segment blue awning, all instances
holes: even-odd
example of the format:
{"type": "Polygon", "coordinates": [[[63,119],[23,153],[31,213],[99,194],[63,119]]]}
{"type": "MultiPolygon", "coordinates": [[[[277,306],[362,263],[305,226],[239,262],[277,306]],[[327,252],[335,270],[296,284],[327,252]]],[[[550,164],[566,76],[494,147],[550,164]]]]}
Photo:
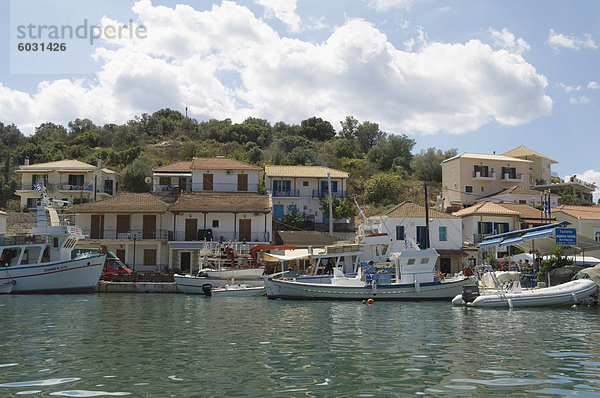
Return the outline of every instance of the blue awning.
{"type": "Polygon", "coordinates": [[[551,236],[554,232],[555,228],[551,229],[527,232],[523,237],[524,240],[534,239],[546,237],[551,236]]]}
{"type": "Polygon", "coordinates": [[[500,243],[503,239],[502,237],[498,237],[498,238],[489,239],[485,240],[480,243],[479,242],[479,247],[485,247],[492,246],[500,244],[500,243]]]}
{"type": "Polygon", "coordinates": [[[518,237],[507,238],[503,240],[500,244],[501,247],[510,245],[514,245],[520,243],[522,243],[524,240],[522,236],[516,236],[518,237]]]}

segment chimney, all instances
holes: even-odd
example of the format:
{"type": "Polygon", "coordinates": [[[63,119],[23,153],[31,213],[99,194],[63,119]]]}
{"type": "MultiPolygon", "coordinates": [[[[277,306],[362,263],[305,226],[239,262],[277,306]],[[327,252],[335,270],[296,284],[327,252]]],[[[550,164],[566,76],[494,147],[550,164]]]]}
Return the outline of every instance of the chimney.
{"type": "Polygon", "coordinates": [[[29,157],[25,157],[24,161],[24,165],[27,166],[31,163],[30,162],[29,157]]]}

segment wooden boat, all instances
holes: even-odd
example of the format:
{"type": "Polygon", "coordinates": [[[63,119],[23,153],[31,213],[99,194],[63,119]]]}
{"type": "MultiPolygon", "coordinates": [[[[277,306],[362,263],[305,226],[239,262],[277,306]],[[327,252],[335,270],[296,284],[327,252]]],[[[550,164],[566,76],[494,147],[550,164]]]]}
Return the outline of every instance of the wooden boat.
{"type": "Polygon", "coordinates": [[[4,238],[4,245],[0,247],[0,290],[5,293],[88,293],[93,291],[98,281],[105,262],[106,254],[94,253],[87,253],[71,259],[71,252],[78,240],[84,238],[80,228],[73,226],[61,225],[55,209],[51,207],[44,190],[40,206],[37,209],[37,227],[32,230],[32,234],[24,236],[9,236],[4,238]]]}
{"type": "Polygon", "coordinates": [[[455,305],[465,305],[477,307],[537,307],[570,305],[578,303],[582,300],[596,294],[598,287],[596,283],[589,279],[579,279],[562,284],[550,287],[535,289],[529,289],[525,290],[512,287],[505,291],[491,290],[485,290],[480,294],[465,295],[464,293],[456,296],[451,302],[455,305]]]}
{"type": "Polygon", "coordinates": [[[255,281],[249,281],[246,283],[234,283],[229,284],[226,280],[215,280],[204,277],[174,274],[174,277],[177,288],[181,293],[196,294],[201,294],[207,296],[219,296],[226,297],[261,296],[265,294],[265,287],[261,280],[255,281]],[[224,284],[217,284],[222,281],[224,284]]]}
{"type": "Polygon", "coordinates": [[[403,252],[390,254],[390,262],[381,264],[369,263],[363,263],[355,277],[345,276],[341,268],[335,267],[330,283],[312,283],[284,278],[263,277],[267,291],[267,297],[271,299],[281,298],[286,299],[319,299],[352,300],[378,299],[389,300],[437,300],[450,299],[463,290],[463,286],[474,283],[469,277],[460,275],[455,278],[441,280],[435,276],[435,264],[439,255],[435,249],[407,250],[403,252]]]}

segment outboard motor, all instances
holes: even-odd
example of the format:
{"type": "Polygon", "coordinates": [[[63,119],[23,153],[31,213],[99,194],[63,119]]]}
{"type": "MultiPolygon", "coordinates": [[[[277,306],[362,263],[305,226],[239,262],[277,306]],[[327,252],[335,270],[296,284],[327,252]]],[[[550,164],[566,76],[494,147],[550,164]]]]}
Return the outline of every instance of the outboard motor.
{"type": "Polygon", "coordinates": [[[469,303],[474,301],[480,294],[479,293],[479,287],[476,285],[473,285],[469,286],[463,286],[462,298],[465,303],[469,303]]]}
{"type": "Polygon", "coordinates": [[[202,285],[202,291],[203,291],[205,296],[208,297],[212,296],[212,284],[208,283],[206,283],[202,285]]]}

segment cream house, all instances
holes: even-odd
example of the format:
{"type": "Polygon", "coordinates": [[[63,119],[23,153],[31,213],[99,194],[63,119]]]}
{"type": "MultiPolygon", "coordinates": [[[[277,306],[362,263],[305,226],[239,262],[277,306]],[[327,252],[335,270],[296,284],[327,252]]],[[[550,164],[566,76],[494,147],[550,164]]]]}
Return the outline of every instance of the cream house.
{"type": "Polygon", "coordinates": [[[600,205],[588,206],[562,205],[553,210],[553,216],[555,216],[557,221],[566,221],[572,224],[569,227],[577,229],[578,247],[585,248],[585,252],[591,255],[600,255],[600,205]]]}
{"type": "MultiPolygon", "coordinates": [[[[341,198],[347,197],[347,185],[348,173],[330,168],[319,166],[265,166],[265,188],[272,197],[273,203],[273,219],[280,222],[284,215],[293,211],[298,211],[300,215],[316,224],[329,222],[328,213],[321,210],[320,197],[329,194],[328,174],[331,178],[331,194],[341,198]]],[[[347,220],[336,220],[345,222],[347,220]]]]}
{"type": "Polygon", "coordinates": [[[529,186],[529,165],[532,161],[505,156],[470,153],[464,153],[442,161],[442,210],[452,206],[465,206],[473,204],[479,199],[501,191],[512,186],[517,185],[525,188],[529,186]]]}
{"type": "Polygon", "coordinates": [[[169,264],[167,243],[172,237],[172,215],[167,212],[168,205],[148,193],[123,193],[116,196],[93,202],[74,205],[68,210],[74,217],[74,221],[90,239],[77,242],[77,247],[83,248],[88,247],[97,248],[104,245],[111,250],[125,263],[135,271],[162,271],[167,269],[169,264]]]}
{"type": "Polygon", "coordinates": [[[520,229],[520,213],[515,210],[508,209],[500,204],[489,202],[481,202],[453,213],[451,214],[462,219],[462,239],[465,245],[476,245],[482,241],[485,236],[503,233],[520,229]]]}
{"type": "Polygon", "coordinates": [[[259,167],[235,160],[222,157],[217,157],[213,158],[194,158],[190,166],[192,174],[192,191],[236,192],[258,192],[259,188],[259,182],[262,177],[263,169],[259,167]]]}
{"type": "Polygon", "coordinates": [[[60,200],[62,205],[98,200],[115,195],[119,189],[119,177],[118,173],[102,167],[100,159],[96,166],[75,160],[64,160],[30,165],[27,158],[25,164],[16,171],[21,177],[21,188],[16,190],[16,195],[21,197],[21,208],[35,209],[37,200],[41,197],[40,188],[45,187],[49,197],[54,200],[60,200]]]}
{"type": "Polygon", "coordinates": [[[528,185],[533,186],[537,185],[550,184],[552,176],[551,167],[552,164],[557,164],[558,162],[548,157],[521,145],[518,147],[504,153],[503,154],[504,156],[526,160],[530,161],[529,166],[529,178],[528,185]]]}

